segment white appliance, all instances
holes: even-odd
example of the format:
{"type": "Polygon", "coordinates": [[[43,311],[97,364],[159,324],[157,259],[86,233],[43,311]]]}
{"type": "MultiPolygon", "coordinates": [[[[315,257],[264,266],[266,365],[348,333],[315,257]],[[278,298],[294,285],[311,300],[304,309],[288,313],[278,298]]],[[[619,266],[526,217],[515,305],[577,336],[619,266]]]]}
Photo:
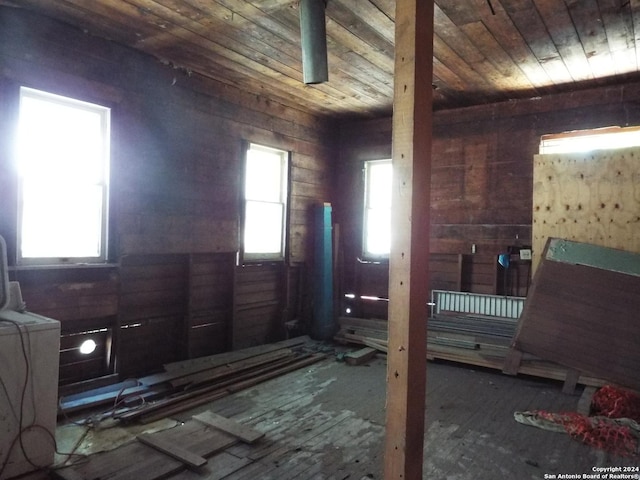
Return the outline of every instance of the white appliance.
{"type": "MultiPolygon", "coordinates": [[[[60,325],[58,321],[24,311],[13,310],[12,307],[22,310],[23,304],[18,283],[11,282],[10,289],[0,285],[0,292],[10,292],[9,301],[0,302],[0,480],[5,480],[53,463],[55,451],[54,435],[56,426],[60,333],[60,325]]],[[[1,269],[6,273],[6,254],[4,250],[4,243],[0,237],[0,273],[0,284],[7,280],[1,269]]]]}

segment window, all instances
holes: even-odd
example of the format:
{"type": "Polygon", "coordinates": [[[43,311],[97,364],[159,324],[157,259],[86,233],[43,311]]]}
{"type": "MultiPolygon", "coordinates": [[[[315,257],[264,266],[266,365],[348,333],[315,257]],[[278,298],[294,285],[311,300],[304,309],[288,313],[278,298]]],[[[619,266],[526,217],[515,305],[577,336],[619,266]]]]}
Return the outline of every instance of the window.
{"type": "Polygon", "coordinates": [[[389,255],[390,251],[391,194],[392,190],[392,163],[390,159],[365,162],[365,186],[363,234],[363,253],[366,258],[379,257],[385,257],[389,255]]]}
{"type": "Polygon", "coordinates": [[[558,134],[543,135],[540,142],[539,153],[544,154],[582,152],[595,150],[624,148],[631,147],[640,145],[640,127],[609,127],[600,129],[569,132],[558,134]]]}
{"type": "Polygon", "coordinates": [[[288,173],[288,152],[254,144],[248,144],[245,157],[244,212],[243,233],[243,258],[250,260],[266,259],[271,260],[279,260],[284,258],[285,252],[285,238],[288,173]]]}
{"type": "Polygon", "coordinates": [[[22,263],[41,264],[103,262],[106,258],[110,110],[104,107],[23,87],[20,92],[20,109],[16,150],[19,181],[18,220],[18,261],[22,263]]]}

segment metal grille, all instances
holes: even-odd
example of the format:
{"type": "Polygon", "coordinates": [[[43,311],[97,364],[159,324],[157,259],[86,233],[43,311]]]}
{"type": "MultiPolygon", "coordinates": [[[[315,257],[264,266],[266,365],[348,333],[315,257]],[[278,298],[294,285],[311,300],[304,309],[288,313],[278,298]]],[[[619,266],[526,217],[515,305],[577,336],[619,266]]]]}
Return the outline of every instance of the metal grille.
{"type": "Polygon", "coordinates": [[[433,290],[431,300],[431,316],[446,312],[452,312],[491,316],[518,319],[522,311],[524,305],[525,297],[520,297],[502,296],[453,291],[433,290]]]}

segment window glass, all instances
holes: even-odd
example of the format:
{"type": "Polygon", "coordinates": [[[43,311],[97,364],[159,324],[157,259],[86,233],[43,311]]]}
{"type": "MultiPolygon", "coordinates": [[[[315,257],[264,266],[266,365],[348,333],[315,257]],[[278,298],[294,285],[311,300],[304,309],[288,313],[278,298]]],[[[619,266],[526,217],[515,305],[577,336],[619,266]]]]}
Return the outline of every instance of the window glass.
{"type": "Polygon", "coordinates": [[[286,216],[288,157],[288,152],[249,143],[246,153],[245,179],[243,255],[245,259],[284,259],[286,216]]]}
{"type": "Polygon", "coordinates": [[[391,197],[392,189],[392,164],[390,160],[365,161],[365,196],[364,207],[363,252],[365,257],[373,257],[388,256],[390,252],[391,197]]]}
{"type": "Polygon", "coordinates": [[[551,134],[542,136],[539,148],[539,154],[552,154],[593,151],[594,150],[613,149],[640,146],[640,127],[608,127],[600,129],[569,132],[558,134],[551,134]]]}
{"type": "Polygon", "coordinates": [[[23,87],[21,91],[19,120],[16,150],[19,179],[19,263],[36,263],[93,262],[106,260],[106,230],[109,151],[109,124],[110,112],[108,108],[23,87]]]}

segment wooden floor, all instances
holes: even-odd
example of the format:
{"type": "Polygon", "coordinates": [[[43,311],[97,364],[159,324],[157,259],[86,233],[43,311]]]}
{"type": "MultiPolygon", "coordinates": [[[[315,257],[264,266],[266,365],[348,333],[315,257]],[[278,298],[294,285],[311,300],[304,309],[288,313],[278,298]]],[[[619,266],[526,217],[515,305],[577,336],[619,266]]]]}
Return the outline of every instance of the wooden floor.
{"type": "MultiPolygon", "coordinates": [[[[324,479],[382,479],[383,457],[386,356],[379,355],[365,365],[351,366],[329,359],[174,417],[184,422],[173,429],[187,428],[192,415],[208,410],[235,420],[265,433],[265,437],[252,445],[236,443],[210,458],[206,466],[197,470],[183,470],[167,478],[183,480],[324,479]]],[[[562,394],[560,383],[529,378],[509,377],[494,371],[486,371],[453,364],[428,362],[424,478],[437,480],[544,479],[546,475],[592,473],[593,466],[630,466],[630,460],[614,458],[574,441],[564,434],[546,431],[516,423],[513,418],[514,411],[542,409],[554,412],[576,411],[581,391],[573,395],[562,394]]],[[[98,478],[86,463],[82,470],[66,469],[57,471],[61,479],[98,478]]],[[[153,478],[148,468],[137,467],[135,476],[103,474],[99,478],[153,478]]],[[[119,460],[132,464],[145,464],[137,452],[122,450],[119,460]]]]}

